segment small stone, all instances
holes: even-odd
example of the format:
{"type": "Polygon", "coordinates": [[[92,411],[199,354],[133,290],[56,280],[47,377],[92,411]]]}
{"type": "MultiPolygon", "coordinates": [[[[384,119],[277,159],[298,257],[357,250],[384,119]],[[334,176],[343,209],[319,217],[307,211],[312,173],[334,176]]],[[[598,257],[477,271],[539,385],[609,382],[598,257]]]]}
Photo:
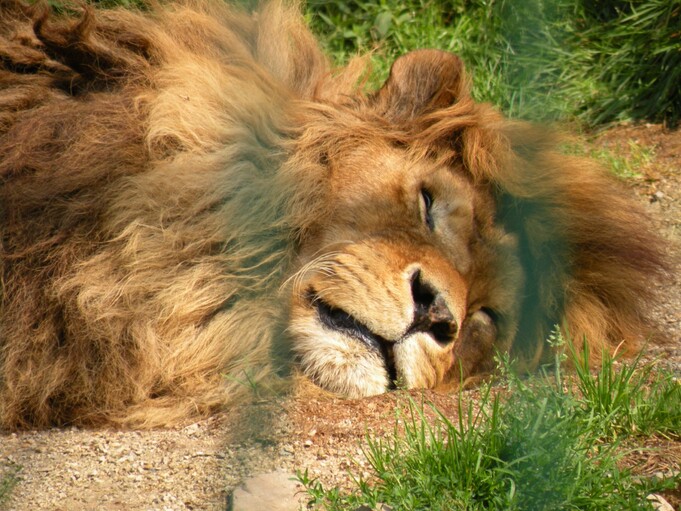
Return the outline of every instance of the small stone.
{"type": "Polygon", "coordinates": [[[184,428],[184,432],[189,435],[194,435],[200,431],[200,427],[199,424],[193,424],[184,428]]]}
{"type": "Polygon", "coordinates": [[[258,475],[247,480],[227,498],[227,511],[251,511],[256,510],[279,511],[299,511],[303,496],[299,492],[298,484],[293,480],[293,476],[281,471],[258,475]]]}
{"type": "Polygon", "coordinates": [[[675,511],[669,502],[661,496],[657,494],[652,494],[647,496],[647,500],[651,501],[653,508],[657,511],[675,511]]]}
{"type": "Polygon", "coordinates": [[[665,194],[664,193],[660,191],[655,191],[650,197],[650,202],[657,202],[662,200],[665,196],[665,194]]]}

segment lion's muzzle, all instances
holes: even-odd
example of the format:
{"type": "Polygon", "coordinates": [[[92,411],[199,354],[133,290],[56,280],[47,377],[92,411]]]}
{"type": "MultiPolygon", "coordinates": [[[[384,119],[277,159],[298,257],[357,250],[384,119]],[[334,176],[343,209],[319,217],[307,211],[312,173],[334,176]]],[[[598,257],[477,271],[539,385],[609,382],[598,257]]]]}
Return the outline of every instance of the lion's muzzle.
{"type": "Polygon", "coordinates": [[[442,382],[454,363],[454,352],[466,311],[467,284],[460,273],[433,249],[424,246],[418,259],[402,255],[408,253],[396,242],[374,240],[371,244],[359,243],[346,246],[333,259],[300,280],[305,292],[294,294],[290,331],[303,372],[323,388],[345,396],[358,397],[381,393],[396,387],[417,388],[432,387],[442,382]]]}

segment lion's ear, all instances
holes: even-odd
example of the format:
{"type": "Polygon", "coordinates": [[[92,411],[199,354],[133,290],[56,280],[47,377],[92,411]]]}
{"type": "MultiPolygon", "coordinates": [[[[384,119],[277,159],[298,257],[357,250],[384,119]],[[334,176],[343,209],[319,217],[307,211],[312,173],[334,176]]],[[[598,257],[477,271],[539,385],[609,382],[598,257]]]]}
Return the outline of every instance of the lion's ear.
{"type": "Polygon", "coordinates": [[[464,65],[459,57],[449,52],[429,49],[413,51],[399,58],[392,65],[389,77],[376,96],[378,107],[392,121],[407,121],[425,113],[449,106],[468,94],[464,76],[464,65]]]}

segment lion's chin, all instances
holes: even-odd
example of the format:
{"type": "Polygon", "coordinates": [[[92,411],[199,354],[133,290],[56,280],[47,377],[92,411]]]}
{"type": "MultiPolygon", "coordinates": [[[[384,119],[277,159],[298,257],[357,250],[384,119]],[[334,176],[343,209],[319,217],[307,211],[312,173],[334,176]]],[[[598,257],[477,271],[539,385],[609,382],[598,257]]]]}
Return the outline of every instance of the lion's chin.
{"type": "Polygon", "coordinates": [[[331,306],[320,299],[308,303],[303,313],[299,310],[289,327],[289,333],[293,336],[295,349],[303,374],[324,390],[349,398],[359,398],[383,393],[396,388],[432,388],[442,382],[452,363],[452,345],[444,346],[429,335],[422,333],[408,335],[396,341],[389,341],[376,334],[345,311],[331,306]]]}
{"type": "Polygon", "coordinates": [[[320,387],[335,394],[350,398],[359,398],[384,393],[394,386],[385,358],[376,346],[342,330],[330,328],[322,323],[316,314],[303,318],[297,318],[289,327],[289,331],[295,339],[295,349],[303,374],[320,387]]]}

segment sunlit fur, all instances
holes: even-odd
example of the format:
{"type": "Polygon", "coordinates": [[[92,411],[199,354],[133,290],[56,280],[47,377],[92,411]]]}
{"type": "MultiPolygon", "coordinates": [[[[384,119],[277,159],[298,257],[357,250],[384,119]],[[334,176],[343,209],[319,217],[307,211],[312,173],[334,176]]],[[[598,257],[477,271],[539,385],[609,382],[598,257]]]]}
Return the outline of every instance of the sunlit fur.
{"type": "Polygon", "coordinates": [[[577,340],[586,339],[595,355],[625,340],[630,346],[646,334],[645,309],[651,294],[650,280],[664,270],[658,239],[647,230],[646,218],[619,187],[590,162],[554,151],[557,141],[543,129],[504,120],[492,107],[472,101],[459,59],[443,52],[413,52],[397,61],[385,86],[376,93],[361,92],[362,58],[333,73],[295,6],[271,1],[252,16],[217,1],[187,2],[140,12],[116,10],[57,16],[41,5],[27,8],[12,0],[0,1],[0,427],[8,429],[66,424],[117,424],[140,427],[171,425],[229,406],[273,372],[273,351],[289,353],[301,373],[326,389],[353,397],[383,392],[395,384],[426,388],[491,369],[495,350],[509,350],[530,368],[543,359],[545,334],[558,322],[577,340]],[[431,334],[407,332],[414,317],[411,286],[416,272],[441,295],[459,329],[449,343],[436,342],[431,334]],[[392,382],[385,360],[360,342],[321,324],[314,300],[341,307],[377,335],[390,341],[399,382],[392,382]],[[432,233],[424,224],[418,196],[423,182],[434,188],[436,223],[432,233]]]}

